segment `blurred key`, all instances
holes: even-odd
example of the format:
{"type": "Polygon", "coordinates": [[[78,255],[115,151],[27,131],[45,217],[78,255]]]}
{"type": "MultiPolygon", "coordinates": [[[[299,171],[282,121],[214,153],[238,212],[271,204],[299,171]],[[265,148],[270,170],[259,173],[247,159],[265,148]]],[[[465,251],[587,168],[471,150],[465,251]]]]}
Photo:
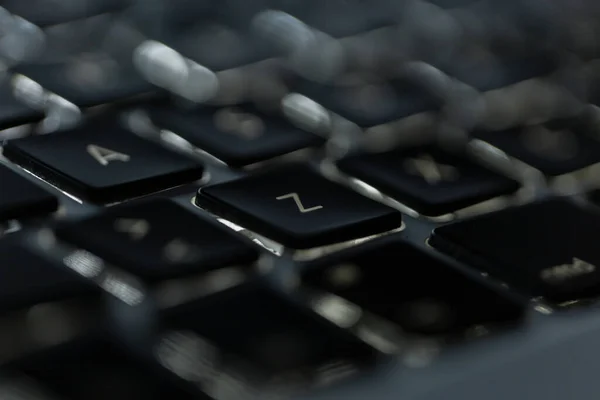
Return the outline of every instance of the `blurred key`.
{"type": "Polygon", "coordinates": [[[220,71],[243,66],[267,59],[275,54],[264,41],[259,40],[246,30],[236,28],[227,24],[208,20],[204,23],[199,24],[175,37],[172,41],[168,41],[165,43],[184,56],[214,71],[220,71]]]}
{"type": "Polygon", "coordinates": [[[376,314],[397,325],[403,330],[411,333],[434,336],[438,335],[451,337],[457,339],[476,326],[492,327],[509,325],[520,320],[523,314],[523,307],[486,288],[482,284],[464,276],[450,266],[430,256],[413,246],[405,243],[391,243],[364,252],[352,257],[342,257],[322,263],[317,263],[307,268],[302,280],[305,285],[339,296],[359,306],[365,310],[376,314]]]}
{"type": "Polygon", "coordinates": [[[552,121],[545,124],[533,125],[495,132],[479,131],[474,133],[475,137],[498,148],[507,154],[533,167],[550,176],[557,176],[573,172],[600,162],[600,143],[591,137],[591,127],[587,126],[584,121],[573,119],[552,121]]]}
{"type": "Polygon", "coordinates": [[[326,2],[320,1],[313,1],[311,6],[306,6],[305,2],[300,2],[299,7],[295,8],[282,1],[282,11],[286,11],[298,18],[308,25],[333,37],[338,38],[355,35],[387,25],[392,23],[393,19],[389,15],[385,14],[386,8],[383,0],[373,0],[369,1],[359,0],[331,0],[326,2]]]}
{"type": "Polygon", "coordinates": [[[257,393],[259,399],[270,395],[287,395],[286,390],[309,390],[311,385],[331,383],[336,379],[349,378],[373,364],[378,358],[378,352],[309,310],[293,303],[278,292],[257,282],[253,282],[165,311],[163,321],[163,341],[157,344],[159,361],[180,376],[196,383],[210,382],[199,387],[204,391],[211,391],[226,385],[229,391],[243,390],[247,393],[257,393]],[[184,359],[196,366],[194,375],[182,364],[177,361],[184,359]],[[211,378],[221,375],[225,382],[211,378]]]}
{"type": "Polygon", "coordinates": [[[383,153],[363,154],[348,157],[338,161],[338,167],[348,175],[360,179],[419,212],[432,216],[451,212],[498,196],[512,194],[520,187],[517,182],[496,173],[470,160],[463,154],[454,154],[433,146],[420,146],[413,148],[396,150],[383,153]]]}
{"type": "Polygon", "coordinates": [[[39,303],[45,303],[80,297],[87,297],[97,295],[101,292],[93,283],[89,282],[68,268],[31,250],[17,238],[0,240],[0,311],[4,313],[33,306],[39,303]]]}
{"type": "Polygon", "coordinates": [[[63,0],[59,1],[51,0],[30,0],[26,1],[16,0],[3,0],[1,5],[9,11],[39,26],[48,26],[63,23],[104,13],[124,9],[136,0],[63,0]]]}
{"type": "Polygon", "coordinates": [[[406,81],[372,83],[362,80],[351,80],[345,81],[340,79],[336,84],[321,84],[307,80],[301,80],[291,86],[293,90],[315,101],[325,108],[363,127],[369,127],[394,121],[425,111],[435,111],[440,107],[440,103],[435,97],[413,83],[406,81]]]}
{"type": "Polygon", "coordinates": [[[154,88],[140,76],[130,63],[125,60],[116,59],[105,53],[97,52],[77,55],[65,61],[44,63],[30,63],[22,65],[16,68],[16,72],[27,77],[36,82],[46,89],[62,97],[80,107],[89,107],[117,101],[127,100],[133,97],[151,92],[154,88]]]}
{"type": "Polygon", "coordinates": [[[208,272],[215,269],[236,265],[248,265],[257,258],[257,253],[248,245],[221,226],[215,226],[167,199],[150,201],[113,207],[100,214],[87,219],[61,224],[57,229],[57,236],[70,243],[81,247],[148,281],[164,280],[189,275],[208,272]]]}
{"type": "Polygon", "coordinates": [[[320,146],[324,143],[324,139],[314,134],[302,130],[294,126],[279,115],[268,115],[248,106],[225,107],[221,108],[213,107],[205,107],[187,110],[181,109],[168,105],[151,107],[149,113],[154,124],[160,128],[169,130],[180,136],[198,148],[205,151],[231,166],[238,167],[266,160],[301,149],[320,146]]]}
{"type": "Polygon", "coordinates": [[[545,76],[556,70],[559,66],[557,57],[549,54],[534,51],[527,54],[507,54],[498,56],[490,54],[486,57],[479,59],[465,55],[458,60],[454,59],[448,60],[448,64],[439,66],[442,71],[482,92],[498,89],[530,79],[545,76]]]}
{"type": "Polygon", "coordinates": [[[3,372],[9,376],[24,377],[32,380],[40,387],[64,400],[130,400],[134,399],[161,400],[165,399],[182,400],[191,400],[197,398],[171,382],[166,371],[162,371],[157,367],[137,360],[104,334],[95,334],[35,354],[6,365],[3,372]]]}

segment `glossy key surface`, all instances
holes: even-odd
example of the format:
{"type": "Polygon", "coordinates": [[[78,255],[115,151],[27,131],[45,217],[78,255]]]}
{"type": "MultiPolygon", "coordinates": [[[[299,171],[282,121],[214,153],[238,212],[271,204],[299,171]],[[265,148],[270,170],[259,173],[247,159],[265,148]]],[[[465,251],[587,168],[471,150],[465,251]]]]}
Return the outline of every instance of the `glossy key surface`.
{"type": "Polygon", "coordinates": [[[317,247],[381,233],[400,227],[402,222],[402,215],[395,210],[358,194],[347,188],[326,179],[306,166],[294,165],[279,168],[227,182],[201,188],[196,199],[197,204],[246,228],[268,237],[286,246],[297,249],[317,247]]]}
{"type": "Polygon", "coordinates": [[[4,156],[50,181],[66,191],[72,191],[73,195],[101,203],[107,203],[138,196],[188,183],[201,178],[203,173],[203,167],[198,163],[133,134],[122,127],[113,118],[109,117],[101,121],[96,120],[68,131],[52,134],[8,141],[4,148],[4,156]]]}
{"type": "Polygon", "coordinates": [[[338,166],[344,173],[363,181],[389,196],[426,215],[435,216],[454,211],[499,196],[514,193],[519,187],[519,183],[477,164],[463,155],[446,152],[434,146],[421,146],[419,147],[380,153],[365,154],[348,157],[339,161],[338,166]]]}
{"type": "Polygon", "coordinates": [[[256,251],[225,228],[205,220],[167,199],[160,199],[113,207],[93,217],[60,225],[56,231],[59,238],[75,246],[79,246],[148,281],[173,278],[189,274],[200,273],[227,266],[249,264],[257,258],[256,251]]]}
{"type": "Polygon", "coordinates": [[[301,149],[318,146],[324,143],[324,139],[316,135],[297,128],[280,116],[261,113],[254,108],[246,106],[227,107],[219,108],[208,107],[186,110],[171,106],[157,106],[149,109],[151,119],[159,128],[171,131],[185,139],[198,148],[205,151],[231,166],[238,167],[266,160],[301,149]]]}
{"type": "Polygon", "coordinates": [[[600,274],[596,266],[600,263],[600,254],[595,238],[596,232],[600,227],[600,215],[595,209],[586,209],[574,204],[568,199],[557,198],[543,201],[516,208],[512,208],[435,229],[430,241],[433,246],[483,271],[532,297],[541,296],[552,302],[559,303],[600,296],[600,274]]]}

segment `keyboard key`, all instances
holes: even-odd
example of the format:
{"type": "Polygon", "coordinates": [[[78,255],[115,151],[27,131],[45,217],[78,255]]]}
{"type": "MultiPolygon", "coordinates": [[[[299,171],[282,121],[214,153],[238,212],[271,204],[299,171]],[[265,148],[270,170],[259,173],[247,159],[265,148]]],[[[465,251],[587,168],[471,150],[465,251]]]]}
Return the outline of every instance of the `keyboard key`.
{"type": "Polygon", "coordinates": [[[271,46],[255,37],[245,29],[237,29],[226,23],[219,23],[210,18],[200,23],[196,23],[192,29],[188,29],[172,39],[167,39],[165,43],[185,57],[208,68],[213,71],[221,71],[244,66],[264,60],[275,55],[271,46]]]}
{"type": "Polygon", "coordinates": [[[519,188],[518,183],[474,163],[462,155],[445,152],[434,146],[420,146],[415,148],[395,150],[383,153],[363,154],[348,157],[339,161],[337,166],[345,173],[363,181],[419,212],[431,216],[437,216],[458,210],[498,196],[511,194],[519,188]]]}
{"type": "Polygon", "coordinates": [[[84,297],[100,293],[99,288],[85,280],[74,272],[61,265],[47,259],[29,249],[15,238],[0,240],[0,312],[12,311],[29,307],[38,303],[53,302],[79,297],[84,297]]]}
{"type": "Polygon", "coordinates": [[[39,26],[46,26],[64,23],[79,19],[114,11],[121,9],[132,3],[132,0],[72,0],[62,1],[58,3],[53,0],[31,0],[25,3],[19,0],[3,0],[2,6],[10,12],[23,18],[39,26]]]}
{"type": "Polygon", "coordinates": [[[303,277],[302,282],[310,287],[339,296],[393,323],[397,324],[406,332],[425,335],[447,335],[456,337],[468,333],[469,329],[482,325],[486,327],[499,326],[518,321],[523,313],[523,307],[505,298],[481,284],[465,276],[439,260],[406,243],[391,243],[354,256],[342,258],[335,262],[329,261],[324,265],[318,263],[307,270],[303,277]]]}
{"type": "Polygon", "coordinates": [[[423,112],[436,110],[441,106],[437,100],[422,89],[409,82],[399,81],[388,84],[384,83],[372,84],[365,82],[355,82],[347,84],[321,84],[303,79],[293,86],[293,90],[312,99],[328,110],[364,128],[378,125],[390,122],[423,112]]]}
{"type": "MultiPolygon", "coordinates": [[[[322,374],[336,366],[347,373],[346,378],[371,364],[378,359],[378,353],[367,345],[307,309],[301,308],[274,291],[253,282],[209,297],[168,310],[164,313],[163,350],[157,346],[163,364],[174,370],[181,369],[173,362],[185,354],[205,359],[197,360],[202,366],[227,371],[234,377],[265,391],[265,397],[273,386],[280,389],[283,382],[304,389],[323,378],[322,374]]],[[[199,370],[199,375],[209,371],[199,370]]],[[[204,385],[208,389],[213,385],[204,385]]]]}
{"type": "Polygon", "coordinates": [[[192,110],[183,110],[165,106],[150,108],[150,115],[153,122],[159,127],[172,131],[196,146],[232,166],[239,167],[265,160],[305,148],[318,146],[324,143],[324,139],[318,136],[295,127],[279,116],[261,114],[254,109],[249,107],[215,108],[206,107],[192,110]]]}
{"type": "Polygon", "coordinates": [[[546,54],[533,52],[525,55],[500,55],[497,57],[490,57],[479,59],[466,55],[458,62],[454,59],[448,61],[448,65],[442,65],[438,67],[450,76],[469,85],[482,92],[497,89],[524,81],[530,79],[544,76],[554,71],[558,66],[557,59],[550,54],[546,54]]]}
{"type": "Polygon", "coordinates": [[[142,78],[129,63],[123,63],[123,60],[116,60],[100,53],[88,53],[71,57],[68,61],[21,65],[14,71],[25,76],[36,82],[44,88],[62,97],[80,107],[89,107],[117,101],[121,101],[153,91],[153,86],[142,78]],[[93,74],[88,71],[93,68],[97,70],[93,74]]]}
{"type": "Polygon", "coordinates": [[[162,371],[156,366],[139,361],[108,339],[97,334],[49,349],[8,364],[5,368],[6,373],[18,378],[32,380],[38,386],[47,390],[65,400],[103,400],[160,399],[191,400],[197,398],[171,383],[166,371],[162,371]]]}
{"type": "MultiPolygon", "coordinates": [[[[384,1],[374,1],[370,3],[366,3],[360,0],[332,0],[327,2],[315,1],[308,6],[304,3],[300,3],[296,11],[293,15],[301,20],[309,26],[336,38],[351,36],[370,31],[395,22],[393,16],[384,14],[385,6],[384,1]]],[[[289,1],[281,1],[284,12],[289,1]]]]}
{"type": "Polygon", "coordinates": [[[143,195],[183,184],[201,178],[203,171],[202,166],[197,163],[147,140],[140,138],[121,127],[111,115],[102,120],[90,121],[85,125],[63,132],[8,141],[4,148],[4,156],[76,195],[94,202],[107,203],[143,195]]]}
{"type": "Polygon", "coordinates": [[[545,124],[518,128],[497,132],[476,132],[473,136],[498,148],[513,157],[539,170],[549,176],[557,176],[573,172],[591,165],[600,162],[600,143],[587,135],[588,129],[583,122],[568,120],[560,120],[545,124]]]}
{"type": "Polygon", "coordinates": [[[79,221],[67,223],[57,228],[56,232],[60,239],[81,247],[148,281],[173,278],[188,274],[199,273],[226,266],[250,264],[258,257],[256,251],[222,227],[218,227],[202,219],[167,199],[160,199],[141,203],[113,207],[98,215],[79,221]]]}
{"type": "Polygon", "coordinates": [[[543,297],[550,302],[559,303],[598,296],[600,292],[600,275],[596,267],[600,262],[600,256],[595,238],[596,233],[600,226],[600,215],[575,205],[567,199],[559,198],[530,204],[522,207],[508,209],[436,229],[430,241],[433,246],[453,256],[463,260],[533,297],[543,297]]]}
{"type": "Polygon", "coordinates": [[[3,165],[0,165],[0,181],[2,185],[2,189],[0,192],[0,220],[5,220],[31,217],[53,212],[58,209],[58,201],[56,197],[41,187],[3,165]]]}
{"type": "Polygon", "coordinates": [[[198,205],[248,229],[254,231],[291,248],[304,249],[333,244],[388,231],[400,227],[402,220],[401,214],[395,210],[360,195],[346,188],[327,180],[305,166],[288,166],[260,174],[206,187],[200,189],[196,201],[198,205]]]}

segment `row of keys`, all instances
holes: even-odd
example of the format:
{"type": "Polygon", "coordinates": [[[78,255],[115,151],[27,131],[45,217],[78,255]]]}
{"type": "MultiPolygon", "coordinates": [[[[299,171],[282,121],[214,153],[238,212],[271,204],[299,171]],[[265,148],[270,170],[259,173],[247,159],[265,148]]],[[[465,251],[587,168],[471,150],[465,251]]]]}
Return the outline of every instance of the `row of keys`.
{"type": "MultiPolygon", "coordinates": [[[[196,203],[220,216],[293,249],[302,249],[330,245],[393,230],[403,224],[400,213],[321,177],[307,167],[290,166],[199,189],[196,203]]],[[[582,293],[578,285],[571,291],[567,290],[560,279],[548,278],[554,270],[582,269],[584,275],[595,271],[594,250],[584,238],[593,238],[594,214],[565,202],[552,201],[527,206],[436,229],[432,244],[443,249],[459,249],[457,254],[462,258],[471,247],[483,260],[495,260],[499,255],[484,253],[507,248],[522,248],[524,254],[516,259],[504,260],[505,256],[519,252],[502,253],[499,270],[500,277],[536,296],[565,301],[581,297],[582,293]],[[528,260],[533,272],[532,283],[519,282],[526,276],[522,270],[510,271],[522,260],[528,260]],[[551,249],[561,253],[555,255],[531,245],[529,237],[536,237],[535,243],[559,243],[551,249]],[[550,220],[553,228],[546,227],[550,220]]],[[[108,212],[84,221],[63,224],[57,228],[58,235],[68,241],[98,253],[115,263],[126,266],[134,273],[148,280],[169,278],[199,263],[208,269],[213,268],[207,260],[214,260],[246,263],[255,257],[252,250],[232,239],[210,224],[198,221],[198,226],[188,225],[188,212],[168,202],[143,205],[132,204],[128,206],[112,208],[108,212]],[[205,243],[215,240],[210,250],[193,248],[193,244],[199,240],[205,243]],[[175,222],[179,226],[178,237],[172,237],[168,225],[175,222]]],[[[57,209],[56,199],[34,184],[3,166],[3,181],[16,190],[5,192],[0,203],[3,220],[17,217],[26,210],[41,213],[57,209]]],[[[476,175],[466,180],[462,199],[443,197],[444,187],[425,186],[427,174],[420,178],[421,191],[411,191],[425,196],[405,197],[405,202],[423,207],[428,203],[419,203],[420,199],[436,198],[435,206],[451,208],[481,199],[482,194],[490,196],[509,192],[517,188],[515,182],[498,177],[496,187],[485,171],[482,176],[476,175]],[[467,186],[476,178],[481,178],[481,185],[467,186]]],[[[400,175],[392,177],[391,182],[419,186],[409,172],[403,182],[400,175]]],[[[445,186],[446,192],[458,197],[455,185],[445,186]]],[[[376,173],[368,180],[377,182],[373,177],[384,179],[386,174],[376,173]]],[[[390,157],[389,161],[405,163],[401,157],[390,157]]],[[[562,277],[571,286],[573,276],[562,277]]],[[[365,163],[375,169],[376,163],[365,163]]],[[[419,169],[413,164],[412,174],[419,169]]],[[[593,284],[589,279],[584,279],[585,284],[593,284]]]]}
{"type": "MultiPolygon", "coordinates": [[[[98,294],[99,288],[82,277],[98,277],[103,264],[95,255],[151,284],[176,278],[204,274],[233,265],[250,266],[257,258],[257,252],[249,245],[226,230],[194,215],[172,202],[165,200],[155,200],[125,207],[116,207],[91,218],[71,222],[54,229],[60,241],[86,250],[92,253],[73,253],[60,261],[53,261],[40,254],[18,236],[0,241],[2,264],[2,286],[0,290],[0,307],[3,312],[25,309],[39,303],[62,301],[73,297],[98,294]],[[171,228],[175,225],[181,227],[187,223],[189,228],[180,228],[174,236],[171,228]]],[[[469,279],[441,261],[426,255],[422,251],[402,243],[395,242],[353,255],[342,253],[334,259],[314,263],[304,275],[305,283],[345,298],[400,325],[406,330],[423,334],[459,334],[475,325],[484,325],[490,322],[501,322],[500,313],[476,313],[479,317],[460,317],[450,323],[430,332],[418,322],[410,320],[411,310],[397,318],[387,311],[389,307],[398,307],[395,312],[400,313],[403,306],[398,303],[407,302],[406,307],[421,307],[419,302],[431,300],[442,307],[453,309],[452,313],[473,313],[472,308],[483,307],[490,309],[490,304],[502,305],[498,295],[484,286],[469,279]],[[438,277],[437,284],[426,281],[433,276],[438,277]],[[478,303],[473,303],[466,297],[477,298],[478,303]]]]}
{"type": "MultiPolygon", "coordinates": [[[[555,199],[510,209],[435,229],[430,244],[484,271],[494,278],[503,280],[518,291],[555,303],[562,303],[596,296],[598,292],[597,256],[592,234],[600,223],[597,211],[586,210],[566,199],[555,199]]],[[[250,263],[257,256],[253,250],[220,228],[198,219],[189,230],[187,251],[183,238],[178,240],[179,252],[173,250],[172,235],[166,235],[164,221],[191,220],[187,212],[172,203],[158,202],[113,209],[105,214],[61,227],[57,231],[60,238],[87,249],[149,281],[202,272],[234,263],[250,263]]],[[[428,258],[419,251],[405,245],[395,244],[373,252],[360,253],[354,259],[342,259],[337,263],[319,264],[305,273],[305,283],[343,297],[410,330],[426,333],[427,329],[447,331],[456,328],[463,317],[444,324],[438,321],[430,327],[420,326],[418,321],[406,321],[407,315],[399,316],[387,308],[411,293],[409,287],[419,292],[405,300],[418,306],[447,307],[460,299],[467,301],[451,306],[464,310],[475,304],[484,306],[484,294],[472,295],[479,303],[464,300],[464,292],[488,291],[480,283],[468,284],[469,280],[433,258],[428,258]],[[432,276],[445,276],[443,288],[426,281],[432,276]],[[465,282],[445,286],[450,279],[465,282]],[[397,290],[400,282],[406,282],[408,288],[397,290]],[[389,260],[402,260],[400,265],[390,265],[389,260]],[[393,274],[400,274],[398,279],[388,279],[393,274]],[[432,296],[443,297],[430,303],[432,296]],[[392,287],[384,290],[385,285],[392,282],[392,287]],[[416,271],[411,265],[420,265],[416,271]],[[451,296],[460,297],[450,301],[451,296]],[[377,301],[375,295],[383,297],[377,301]]],[[[8,242],[3,243],[11,249],[3,249],[3,272],[2,307],[9,309],[42,301],[47,302],[66,295],[91,292],[91,288],[81,280],[55,266],[50,266],[40,257],[8,242]],[[41,281],[47,286],[30,285],[30,276],[48,276],[41,281]],[[16,262],[23,266],[16,269],[16,262]]],[[[500,321],[502,312],[491,312],[489,303],[477,318],[493,317],[494,322],[500,321]]],[[[463,323],[469,326],[488,323],[474,317],[463,323]]]]}
{"type": "Polygon", "coordinates": [[[337,165],[340,170],[349,176],[360,179],[387,195],[399,201],[422,214],[430,216],[437,216],[459,210],[486,200],[516,192],[520,186],[516,181],[503,176],[472,161],[464,154],[446,152],[435,146],[426,145],[375,154],[362,154],[350,156],[338,161],[337,165]]]}
{"type": "MultiPolygon", "coordinates": [[[[318,1],[312,8],[286,2],[227,5],[223,7],[204,4],[194,6],[170,5],[166,2],[155,0],[154,7],[159,10],[153,18],[148,18],[148,24],[162,26],[166,32],[155,38],[137,22],[135,15],[143,6],[139,2],[132,10],[133,19],[122,26],[119,20],[100,24],[103,35],[86,37],[86,31],[73,22],[72,37],[80,33],[90,43],[62,60],[57,61],[56,56],[59,52],[51,46],[40,59],[19,64],[14,70],[80,107],[87,107],[127,98],[157,89],[149,82],[170,89],[150,78],[164,65],[148,57],[149,65],[138,71],[131,61],[131,54],[144,37],[160,40],[183,56],[215,71],[221,71],[242,66],[274,56],[276,52],[249,33],[248,25],[260,11],[270,8],[289,12],[318,30],[337,37],[368,31],[380,26],[394,24],[394,7],[386,1],[366,8],[359,2],[321,5],[318,1]],[[199,26],[190,27],[192,20],[199,26]]],[[[440,107],[439,101],[433,100],[431,95],[407,82],[394,81],[389,85],[372,85],[366,81],[355,85],[314,85],[308,82],[290,87],[292,91],[307,92],[326,107],[361,125],[371,126],[422,111],[434,111],[440,107]]],[[[485,62],[467,52],[451,59],[450,65],[435,65],[443,71],[483,91],[505,86],[534,77],[545,75],[557,68],[557,62],[545,54],[507,56],[501,55],[498,62],[485,62]],[[466,61],[456,67],[456,57],[466,61]]],[[[121,9],[131,4],[117,4],[113,1],[106,0],[90,6],[67,6],[69,13],[81,18],[121,9]]],[[[27,14],[35,20],[37,14],[15,4],[8,6],[9,11],[27,14]]],[[[172,65],[168,72],[174,75],[178,73],[172,65]]],[[[294,26],[290,15],[285,22],[294,26]]],[[[60,50],[65,38],[58,41],[60,50]]],[[[53,32],[46,32],[51,37],[53,32]]]]}
{"type": "MultiPolygon", "coordinates": [[[[148,324],[149,331],[138,332],[136,352],[141,350],[145,356],[138,361],[148,362],[148,356],[202,393],[215,388],[205,381],[216,375],[229,374],[246,388],[263,391],[290,389],[331,382],[335,378],[346,378],[372,364],[380,357],[377,351],[319,315],[327,315],[327,306],[321,302],[316,313],[291,301],[287,296],[256,281],[250,281],[242,285],[160,312],[160,324],[148,324]]],[[[477,328],[497,329],[519,321],[523,315],[523,307],[411,246],[400,243],[391,243],[354,256],[341,256],[329,265],[314,265],[302,276],[305,286],[333,293],[395,324],[400,331],[437,337],[463,338],[477,328]],[[430,281],[431,276],[441,277],[435,283],[430,281]],[[391,260],[404,260],[400,265],[391,260]]],[[[113,384],[133,389],[139,383],[135,379],[119,380],[120,374],[98,375],[117,360],[122,368],[137,364],[133,353],[122,359],[123,349],[103,340],[83,334],[80,339],[29,355],[5,365],[2,372],[23,374],[57,395],[77,398],[87,391],[106,387],[106,379],[118,379],[113,384]],[[80,377],[75,384],[63,385],[66,374],[80,377]],[[81,364],[75,371],[71,366],[76,360],[81,364]]],[[[18,256],[34,263],[41,270],[22,270],[13,263],[3,262],[2,304],[12,304],[12,309],[86,293],[98,294],[97,290],[80,277],[58,265],[43,264],[43,258],[36,258],[23,247],[14,247],[19,249],[18,256]],[[43,274],[45,287],[31,284],[31,273],[43,274]],[[10,294],[21,302],[6,303],[10,294]]],[[[138,373],[153,375],[140,364],[138,373]]],[[[152,383],[157,391],[161,386],[159,380],[152,383]]]]}
{"type": "MultiPolygon", "coordinates": [[[[8,141],[4,147],[4,156],[79,198],[100,203],[110,203],[144,195],[200,179],[204,170],[201,165],[130,133],[112,118],[101,122],[91,121],[72,130],[55,134],[8,141]]],[[[352,155],[337,162],[338,168],[347,175],[359,179],[422,214],[436,216],[455,211],[499,196],[510,195],[519,189],[518,183],[471,161],[463,154],[445,152],[434,146],[428,145],[376,154],[352,155]]],[[[243,165],[298,149],[321,144],[323,139],[275,119],[264,125],[257,115],[237,110],[212,110],[205,113],[197,110],[177,114],[175,110],[161,109],[152,113],[155,119],[176,130],[183,137],[236,165],[243,165]],[[262,129],[262,136],[256,139],[219,135],[208,121],[219,124],[220,129],[262,129]],[[232,140],[239,145],[231,146],[232,140]]],[[[241,217],[218,206],[229,202],[223,187],[239,202],[228,205],[235,210],[244,210],[251,191],[259,197],[251,207],[272,207],[274,200],[289,198],[288,204],[295,202],[302,217],[301,225],[308,224],[310,202],[322,208],[324,199],[335,201],[341,196],[337,185],[321,187],[315,177],[306,178],[301,174],[295,179],[295,170],[245,178],[234,182],[203,189],[197,201],[207,200],[202,206],[234,219],[241,217]],[[260,190],[249,191],[248,186],[271,186],[277,193],[260,190]],[[217,196],[217,203],[208,200],[217,196]]],[[[566,140],[573,140],[573,158],[553,163],[550,171],[550,162],[526,147],[528,127],[519,133],[508,132],[482,135],[481,137],[549,173],[557,174],[569,172],[600,161],[600,145],[585,134],[546,130],[550,138],[561,136],[547,146],[547,150],[566,151],[570,149],[566,140]]],[[[51,197],[33,189],[6,168],[3,173],[13,190],[4,194],[2,219],[10,219],[21,213],[17,208],[30,207],[43,213],[53,211],[57,205],[51,197]]],[[[282,231],[274,232],[272,227],[265,230],[274,238],[293,247],[306,247],[294,232],[289,232],[289,220],[282,231]]],[[[265,232],[263,224],[244,220],[242,224],[253,230],[265,232]]],[[[339,206],[326,205],[326,215],[332,212],[340,213],[339,206]]],[[[343,231],[354,223],[341,216],[343,231]]],[[[332,228],[318,234],[331,235],[332,228]]],[[[366,235],[374,230],[361,227],[366,235]]],[[[362,197],[349,195],[344,191],[344,198],[362,197]]],[[[353,240],[355,234],[348,233],[346,237],[353,240]]],[[[257,209],[249,213],[256,219],[257,209]]],[[[286,204],[276,200],[275,205],[286,204]]],[[[378,224],[375,217],[370,223],[378,224]]],[[[322,211],[315,219],[324,216],[322,211]]]]}
{"type": "MultiPolygon", "coordinates": [[[[201,165],[130,133],[112,117],[101,122],[93,120],[77,128],[49,136],[41,136],[8,141],[4,147],[4,156],[79,198],[99,203],[110,203],[155,192],[199,179],[203,172],[201,165]]],[[[422,214],[433,216],[455,211],[488,199],[513,193],[520,187],[517,183],[471,161],[463,154],[450,154],[431,145],[377,154],[353,155],[338,161],[337,165],[342,172],[365,182],[422,214]]],[[[154,122],[232,165],[241,166],[268,159],[297,150],[321,145],[324,139],[295,127],[276,116],[266,116],[249,107],[233,109],[197,109],[181,111],[165,107],[150,107],[150,115],[154,122]]],[[[558,121],[550,124],[497,133],[476,133],[477,137],[549,175],[565,174],[600,162],[600,146],[578,121],[558,121]]],[[[302,183],[298,183],[295,187],[280,194],[298,193],[302,183]]],[[[16,198],[14,202],[28,204],[27,198],[16,198]]],[[[12,196],[25,191],[18,190],[6,195],[12,196]]],[[[32,191],[35,201],[40,196],[32,191]]]]}
{"type": "MultiPolygon", "coordinates": [[[[39,137],[7,142],[4,154],[14,161],[30,168],[85,197],[100,202],[110,202],[176,185],[202,175],[198,168],[180,157],[176,159],[166,150],[158,151],[156,146],[132,135],[114,121],[93,122],[49,138],[39,137]],[[84,178],[76,176],[80,166],[95,172],[84,178]],[[132,176],[124,176],[117,182],[114,172],[118,168],[122,174],[126,171],[132,176]],[[128,189],[119,194],[113,193],[123,186],[139,186],[145,187],[128,189]],[[44,144],[49,140],[58,143],[56,147],[44,144]],[[159,183],[168,179],[170,184],[159,183]],[[106,182],[108,176],[115,181],[106,182]]],[[[223,109],[200,109],[181,111],[172,108],[156,107],[151,109],[151,118],[160,127],[174,132],[194,145],[233,166],[243,166],[306,148],[316,147],[324,142],[323,138],[295,127],[276,116],[268,116],[247,108],[223,109]]],[[[488,143],[550,176],[561,175],[598,163],[600,159],[600,144],[592,138],[588,128],[575,121],[557,121],[553,123],[500,132],[476,132],[475,137],[488,143]]],[[[388,173],[407,163],[406,168],[421,172],[412,175],[422,175],[424,170],[431,171],[423,177],[430,183],[441,181],[456,181],[454,169],[470,172],[460,182],[474,182],[478,193],[483,197],[515,191],[514,184],[467,162],[458,157],[437,154],[438,150],[425,148],[405,151],[394,151],[380,155],[353,156],[341,161],[339,165],[342,170],[377,187],[383,187],[395,197],[406,197],[401,192],[414,192],[397,182],[390,185],[388,173]],[[480,188],[485,180],[491,189],[480,188]],[[440,164],[432,162],[440,158],[440,164]]],[[[415,206],[417,210],[426,213],[444,212],[423,207],[415,206]]],[[[457,190],[454,195],[461,198],[466,197],[457,190]]]]}

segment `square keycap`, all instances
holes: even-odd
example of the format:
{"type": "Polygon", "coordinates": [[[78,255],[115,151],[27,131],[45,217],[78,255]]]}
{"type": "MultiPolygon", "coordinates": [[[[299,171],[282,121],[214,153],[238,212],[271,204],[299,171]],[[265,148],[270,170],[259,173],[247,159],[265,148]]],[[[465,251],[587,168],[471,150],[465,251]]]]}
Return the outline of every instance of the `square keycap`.
{"type": "Polygon", "coordinates": [[[92,120],[85,124],[64,132],[58,132],[50,135],[36,136],[8,141],[4,147],[4,156],[41,176],[74,195],[97,203],[108,203],[139,196],[187,183],[202,178],[203,166],[188,158],[135,135],[122,127],[114,116],[107,116],[101,120],[92,120]]]}
{"type": "Polygon", "coordinates": [[[225,228],[206,221],[168,199],[159,199],[112,207],[103,212],[88,218],[63,224],[55,228],[59,238],[72,244],[81,247],[118,266],[148,281],[164,280],[191,274],[196,274],[227,266],[249,264],[257,258],[258,254],[253,248],[225,228]]]}
{"type": "MultiPolygon", "coordinates": [[[[178,348],[186,353],[204,357],[202,365],[229,371],[258,388],[268,390],[270,385],[282,379],[291,378],[294,384],[311,385],[320,372],[333,365],[345,365],[347,370],[359,371],[379,359],[379,353],[360,340],[304,307],[291,301],[282,294],[256,280],[211,296],[165,311],[163,321],[163,338],[189,338],[181,342],[182,346],[170,345],[171,349],[178,348]],[[193,347],[185,350],[185,343],[193,347]],[[198,352],[203,347],[206,351],[198,352]]],[[[178,357],[173,354],[166,358],[163,353],[163,365],[178,357]]]]}
{"type": "Polygon", "coordinates": [[[414,148],[395,150],[383,153],[364,154],[347,157],[338,162],[338,167],[345,173],[369,184],[385,194],[426,215],[436,216],[455,211],[498,196],[511,194],[519,188],[519,183],[488,169],[470,160],[466,156],[443,151],[435,146],[420,146],[414,148]]]}
{"type": "Polygon", "coordinates": [[[341,297],[395,324],[404,331],[415,334],[436,336],[440,335],[457,338],[477,326],[489,328],[503,326],[519,321],[523,314],[524,307],[486,287],[483,283],[466,276],[454,267],[409,244],[402,242],[393,242],[380,246],[374,246],[368,250],[356,249],[353,255],[341,255],[332,260],[318,262],[307,268],[302,278],[302,284],[341,297]]]}
{"type": "Polygon", "coordinates": [[[201,188],[196,197],[197,204],[244,227],[267,237],[293,249],[304,249],[333,244],[385,232],[400,227],[402,222],[402,216],[398,211],[363,196],[347,188],[326,179],[306,166],[292,165],[241,178],[231,181],[201,188]]]}
{"type": "Polygon", "coordinates": [[[152,120],[158,127],[172,131],[200,149],[205,151],[231,166],[238,167],[266,160],[305,148],[318,146],[324,144],[324,139],[316,135],[297,128],[280,116],[264,114],[252,107],[242,106],[222,108],[212,107],[204,107],[187,110],[179,109],[170,105],[150,107],[149,113],[152,120]]]}
{"type": "Polygon", "coordinates": [[[437,228],[429,241],[434,247],[479,269],[532,297],[545,297],[549,302],[560,303],[593,297],[600,295],[600,274],[596,266],[600,264],[600,253],[594,236],[600,227],[600,215],[596,210],[583,208],[574,204],[568,198],[556,198],[508,209],[437,228]]]}

